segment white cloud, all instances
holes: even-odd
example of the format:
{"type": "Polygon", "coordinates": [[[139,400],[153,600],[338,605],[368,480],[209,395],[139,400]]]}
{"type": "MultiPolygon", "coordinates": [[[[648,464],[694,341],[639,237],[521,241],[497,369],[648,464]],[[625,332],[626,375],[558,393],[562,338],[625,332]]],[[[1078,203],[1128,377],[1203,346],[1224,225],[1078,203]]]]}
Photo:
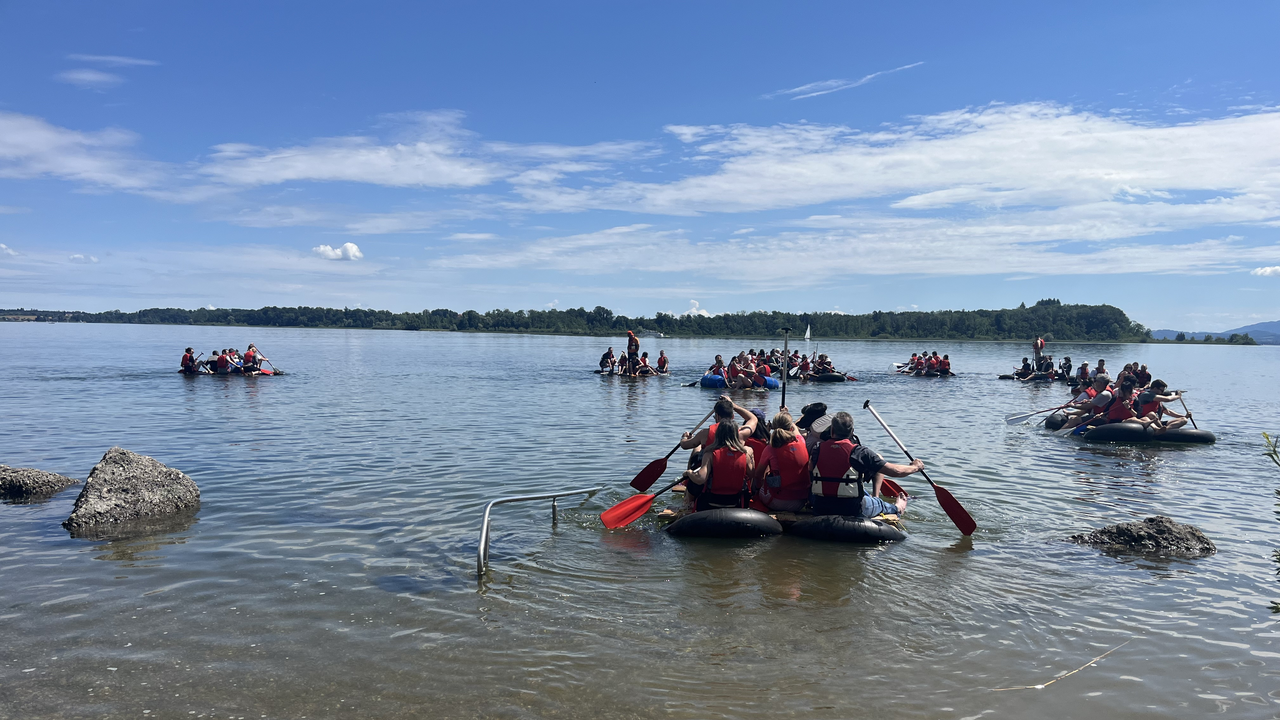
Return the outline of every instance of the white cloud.
{"type": "Polygon", "coordinates": [[[794,88],[786,90],[781,90],[765,95],[764,98],[769,99],[780,96],[791,96],[792,101],[819,96],[863,85],[880,76],[916,67],[925,64],[921,61],[888,70],[875,72],[856,80],[840,79],[827,80],[810,83],[794,88]]]}
{"type": "Polygon", "coordinates": [[[1250,274],[1260,276],[1280,276],[1280,266],[1270,266],[1268,267],[1259,267],[1252,270],[1250,274]]]}
{"type": "Polygon", "coordinates": [[[701,308],[699,302],[691,299],[689,309],[682,313],[680,315],[689,316],[695,316],[710,317],[714,315],[708,311],[701,308]]]}
{"type": "Polygon", "coordinates": [[[744,228],[737,230],[732,233],[734,235],[742,235],[751,233],[755,232],[755,228],[751,227],[747,227],[749,228],[744,228]]]}
{"type": "Polygon", "coordinates": [[[358,260],[363,258],[363,254],[357,245],[348,241],[338,248],[323,244],[313,248],[313,252],[325,259],[330,260],[358,260]]]}
{"type": "Polygon", "coordinates": [[[161,184],[167,173],[160,164],[142,161],[128,155],[125,150],[137,140],[134,134],[118,129],[108,129],[96,132],[80,132],[54,126],[39,118],[0,111],[0,177],[20,179],[51,177],[122,190],[142,191],[161,184]]]}
{"type": "Polygon", "coordinates": [[[447,237],[448,240],[463,241],[480,241],[497,239],[498,235],[491,233],[455,233],[447,237]]]}
{"type": "Polygon", "coordinates": [[[276,205],[270,205],[254,210],[245,210],[227,219],[234,224],[248,227],[263,228],[326,225],[333,217],[328,213],[303,207],[276,205]]]}
{"type": "Polygon", "coordinates": [[[68,259],[72,262],[79,263],[98,263],[99,259],[93,255],[86,256],[82,254],[71,254],[68,259]]]}
{"type": "Polygon", "coordinates": [[[468,135],[460,128],[461,114],[455,112],[413,113],[411,130],[400,143],[380,144],[372,137],[354,136],[320,139],[310,144],[276,149],[264,149],[234,142],[217,146],[210,162],[201,167],[200,172],[222,183],[248,186],[276,184],[297,181],[344,181],[396,187],[472,187],[490,183],[507,173],[501,166],[469,155],[467,144],[468,135]]]}
{"type": "Polygon", "coordinates": [[[343,226],[346,232],[355,235],[367,235],[401,233],[420,233],[432,228],[440,222],[441,213],[433,212],[400,212],[396,213],[372,214],[345,222],[343,226]]]}
{"type": "Polygon", "coordinates": [[[69,60],[94,63],[114,67],[145,66],[156,66],[161,63],[155,61],[124,56],[108,55],[71,54],[65,57],[69,60]]]}
{"type": "Polygon", "coordinates": [[[56,80],[87,90],[104,91],[120,85],[125,81],[123,77],[115,74],[88,68],[82,68],[64,71],[54,76],[56,80]]]}
{"type": "Polygon", "coordinates": [[[0,253],[11,256],[17,256],[18,254],[15,250],[0,242],[0,253]]]}
{"type": "Polygon", "coordinates": [[[0,214],[19,214],[29,212],[29,208],[13,206],[8,206],[0,205],[0,214]]]}

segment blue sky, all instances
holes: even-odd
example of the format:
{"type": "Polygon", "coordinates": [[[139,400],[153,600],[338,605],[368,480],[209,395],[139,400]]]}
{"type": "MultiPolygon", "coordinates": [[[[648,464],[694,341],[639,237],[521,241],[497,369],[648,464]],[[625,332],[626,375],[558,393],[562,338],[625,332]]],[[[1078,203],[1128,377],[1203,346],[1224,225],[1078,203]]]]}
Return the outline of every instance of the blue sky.
{"type": "Polygon", "coordinates": [[[303,4],[9,3],[0,8],[0,306],[98,310],[167,306],[328,305],[388,309],[607,306],[620,313],[1002,308],[1045,297],[1115,304],[1149,326],[1213,331],[1280,317],[1280,76],[1272,35],[1280,14],[1275,3],[1077,5],[916,3],[899,7],[827,3],[303,4]]]}

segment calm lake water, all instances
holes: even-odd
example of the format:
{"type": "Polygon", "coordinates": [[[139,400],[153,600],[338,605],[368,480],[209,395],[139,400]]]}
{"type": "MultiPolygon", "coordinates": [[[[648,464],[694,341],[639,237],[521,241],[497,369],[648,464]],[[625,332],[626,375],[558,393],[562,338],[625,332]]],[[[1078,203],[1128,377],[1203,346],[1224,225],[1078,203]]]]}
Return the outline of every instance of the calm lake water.
{"type": "MultiPolygon", "coordinates": [[[[1006,427],[1004,415],[1057,405],[1066,391],[996,380],[1027,352],[1022,343],[820,342],[820,347],[862,382],[788,389],[791,408],[817,400],[852,413],[862,441],[895,461],[903,457],[861,405],[868,398],[908,446],[970,511],[981,527],[970,540],[961,537],[917,475],[902,483],[921,496],[907,511],[908,540],[890,547],[861,548],[782,537],[751,541],[700,541],[669,538],[652,515],[623,531],[603,530],[597,514],[630,494],[629,479],[710,409],[715,392],[685,387],[715,355],[747,346],[736,340],[645,340],[673,357],[675,377],[634,381],[591,374],[609,339],[402,332],[0,323],[0,345],[8,370],[0,390],[0,462],[84,477],[109,446],[120,445],[181,469],[199,483],[204,503],[193,523],[150,537],[106,542],[73,539],[60,527],[78,494],[74,487],[42,505],[0,505],[0,717],[438,718],[997,718],[1278,717],[1280,707],[1280,632],[1269,606],[1280,597],[1273,552],[1280,544],[1276,499],[1280,471],[1264,458],[1260,432],[1280,432],[1280,347],[1051,345],[1051,352],[1116,366],[1137,359],[1187,394],[1200,426],[1218,433],[1218,445],[1203,447],[1107,447],[1054,437],[1033,425],[1006,427]],[[1218,545],[1217,555],[1192,562],[1113,557],[1062,541],[1071,533],[1160,513],[1201,527],[1218,545]],[[277,378],[183,377],[174,372],[183,347],[245,346],[256,342],[289,375],[277,378]],[[496,508],[490,572],[478,591],[475,556],[481,509],[489,498],[605,485],[595,497],[564,499],[554,526],[547,501],[496,508]],[[925,347],[949,353],[961,378],[921,380],[890,375],[889,364],[925,347]],[[1043,689],[994,690],[1045,683],[1126,642],[1100,662],[1043,689]]],[[[746,405],[777,410],[776,394],[743,394],[746,405]]]]}

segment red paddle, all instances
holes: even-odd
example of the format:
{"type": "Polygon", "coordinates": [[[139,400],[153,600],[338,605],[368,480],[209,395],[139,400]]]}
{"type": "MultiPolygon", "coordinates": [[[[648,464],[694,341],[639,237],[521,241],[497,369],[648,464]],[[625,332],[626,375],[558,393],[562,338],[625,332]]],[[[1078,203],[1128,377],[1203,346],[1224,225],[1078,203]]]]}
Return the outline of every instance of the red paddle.
{"type": "Polygon", "coordinates": [[[896,482],[886,476],[882,481],[882,490],[884,494],[890,497],[911,497],[896,482]]]}
{"type": "MultiPolygon", "coordinates": [[[[650,463],[634,477],[630,484],[635,489],[642,492],[649,489],[666,470],[668,459],[681,447],[678,442],[675,447],[664,457],[650,463]]],[[[691,435],[697,432],[702,425],[714,412],[714,408],[690,431],[691,435]]]]}
{"type": "MultiPolygon", "coordinates": [[[[939,503],[963,535],[968,536],[972,534],[977,527],[976,523],[967,511],[949,491],[933,482],[922,469],[919,473],[928,481],[935,491],[936,496],[939,503]]],[[[914,462],[914,458],[867,400],[864,404],[864,409],[868,409],[908,458],[914,462]]]]}
{"type": "Polygon", "coordinates": [[[641,494],[630,497],[618,503],[600,514],[600,518],[605,527],[611,529],[622,527],[629,524],[647,513],[653,504],[656,497],[672,488],[681,481],[677,480],[653,494],[641,494]]]}

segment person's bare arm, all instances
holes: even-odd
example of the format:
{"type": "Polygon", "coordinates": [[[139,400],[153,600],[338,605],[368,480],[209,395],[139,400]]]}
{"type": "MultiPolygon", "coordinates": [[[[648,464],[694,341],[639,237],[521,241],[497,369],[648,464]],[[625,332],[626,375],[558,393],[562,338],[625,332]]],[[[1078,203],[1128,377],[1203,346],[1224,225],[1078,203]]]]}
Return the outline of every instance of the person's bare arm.
{"type": "MultiPolygon", "coordinates": [[[[905,477],[914,473],[922,471],[925,467],[923,461],[918,458],[908,465],[904,465],[893,463],[885,463],[881,472],[885,475],[897,478],[905,477]]],[[[877,476],[877,492],[880,479],[877,476]]]]}

